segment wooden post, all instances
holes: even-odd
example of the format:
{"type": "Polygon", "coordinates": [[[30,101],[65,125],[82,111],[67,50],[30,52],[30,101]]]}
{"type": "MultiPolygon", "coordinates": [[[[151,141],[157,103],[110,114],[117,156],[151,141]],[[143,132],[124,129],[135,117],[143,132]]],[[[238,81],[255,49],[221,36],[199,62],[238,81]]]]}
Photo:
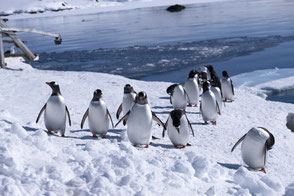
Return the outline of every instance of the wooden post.
{"type": "Polygon", "coordinates": [[[3,41],[2,37],[2,33],[0,33],[0,64],[1,68],[5,68],[6,64],[5,65],[4,52],[3,41]]]}

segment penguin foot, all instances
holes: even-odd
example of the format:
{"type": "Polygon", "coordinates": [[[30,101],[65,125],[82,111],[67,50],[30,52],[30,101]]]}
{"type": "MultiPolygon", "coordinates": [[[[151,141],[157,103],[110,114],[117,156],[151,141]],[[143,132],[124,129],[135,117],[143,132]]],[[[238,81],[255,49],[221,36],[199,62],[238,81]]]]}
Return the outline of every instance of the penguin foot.
{"type": "Polygon", "coordinates": [[[175,148],[182,149],[186,147],[185,145],[174,145],[175,148]]]}
{"type": "Polygon", "coordinates": [[[206,121],[204,121],[204,124],[207,125],[209,123],[206,121]]]}
{"type": "Polygon", "coordinates": [[[193,107],[193,105],[192,104],[188,104],[188,107],[193,107]]]}
{"type": "Polygon", "coordinates": [[[92,138],[93,137],[94,138],[98,138],[96,134],[93,134],[92,138]]]}
{"type": "Polygon", "coordinates": [[[194,106],[194,107],[198,107],[196,103],[194,106]]]}
{"type": "Polygon", "coordinates": [[[48,130],[48,134],[52,134],[52,131],[50,130],[48,130]]]}
{"type": "Polygon", "coordinates": [[[261,168],[260,172],[261,170],[263,173],[267,173],[266,172],[265,168],[261,168]]]}
{"type": "Polygon", "coordinates": [[[213,121],[212,124],[215,125],[216,125],[216,121],[213,121]]]}
{"type": "Polygon", "coordinates": [[[102,135],[102,137],[101,135],[102,139],[106,139],[106,135],[102,135]]]}
{"type": "Polygon", "coordinates": [[[147,144],[142,148],[149,148],[149,144],[147,144]]]}
{"type": "Polygon", "coordinates": [[[62,133],[61,137],[65,137],[64,133],[63,135],[62,133]]]}

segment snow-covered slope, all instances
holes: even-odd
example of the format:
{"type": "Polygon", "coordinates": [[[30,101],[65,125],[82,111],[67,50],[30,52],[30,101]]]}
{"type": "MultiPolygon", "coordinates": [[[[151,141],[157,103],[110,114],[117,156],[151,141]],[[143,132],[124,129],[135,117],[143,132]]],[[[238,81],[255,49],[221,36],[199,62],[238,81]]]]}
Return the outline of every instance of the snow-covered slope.
{"type": "MultiPolygon", "coordinates": [[[[128,140],[123,126],[108,131],[107,139],[93,139],[88,129],[80,130],[80,124],[82,116],[86,110],[91,99],[93,91],[98,88],[102,89],[105,101],[113,117],[122,99],[123,87],[126,83],[132,84],[137,92],[143,90],[147,92],[150,106],[164,122],[167,118],[168,114],[172,109],[165,91],[170,84],[161,82],[148,82],[132,80],[118,76],[98,73],[78,72],[46,71],[35,70],[28,65],[13,59],[6,59],[10,68],[17,68],[22,67],[23,71],[13,70],[0,70],[0,195],[147,195],[177,195],[181,194],[196,195],[248,195],[252,194],[271,195],[283,195],[285,191],[289,195],[293,195],[294,174],[293,170],[294,158],[294,135],[286,127],[286,117],[289,111],[294,111],[294,105],[290,104],[266,101],[255,92],[247,87],[240,87],[236,89],[236,102],[226,104],[216,126],[210,125],[202,125],[202,119],[199,115],[198,108],[188,108],[188,116],[195,132],[195,137],[190,139],[191,146],[184,149],[174,149],[167,137],[152,141],[151,145],[148,149],[134,148],[128,140]],[[232,154],[230,151],[233,144],[253,126],[263,126],[269,129],[274,135],[277,142],[269,153],[266,166],[267,174],[247,169],[242,161],[239,146],[232,154]],[[35,124],[36,116],[51,94],[51,90],[44,82],[55,80],[60,84],[61,90],[71,114],[73,125],[66,130],[65,138],[55,135],[49,136],[44,130],[43,117],[39,124],[35,124]]],[[[154,123],[153,128],[153,135],[161,137],[162,129],[154,123]]],[[[238,84],[238,75],[233,80],[238,84]]]]}
{"type": "Polygon", "coordinates": [[[13,0],[13,4],[11,1],[7,1],[1,0],[0,15],[6,15],[26,13],[40,13],[54,11],[52,12],[67,10],[83,10],[87,9],[87,13],[95,12],[93,13],[109,11],[126,10],[140,8],[152,7],[159,6],[167,6],[172,5],[177,3],[186,4],[203,3],[219,1],[225,1],[223,0],[181,0],[180,2],[176,0],[13,0]]]}

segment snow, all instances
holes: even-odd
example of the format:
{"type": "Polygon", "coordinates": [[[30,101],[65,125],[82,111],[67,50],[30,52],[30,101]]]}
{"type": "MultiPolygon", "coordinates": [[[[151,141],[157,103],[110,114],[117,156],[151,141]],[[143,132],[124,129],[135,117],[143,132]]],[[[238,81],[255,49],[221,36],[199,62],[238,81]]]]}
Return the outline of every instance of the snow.
{"type": "MultiPolygon", "coordinates": [[[[103,91],[104,99],[113,118],[122,98],[124,85],[129,82],[137,92],[143,90],[147,93],[150,105],[161,120],[165,121],[172,108],[166,93],[166,88],[171,84],[164,82],[149,82],[133,80],[118,76],[108,74],[84,72],[44,71],[34,69],[17,59],[5,59],[11,70],[0,70],[0,182],[0,195],[172,195],[186,194],[193,195],[284,195],[293,195],[294,174],[292,167],[294,163],[293,144],[294,134],[286,128],[286,117],[294,108],[293,104],[268,101],[258,95],[259,90],[256,86],[264,84],[275,86],[282,79],[288,82],[280,88],[285,88],[292,83],[292,78],[282,74],[290,71],[278,70],[281,74],[277,80],[272,76],[264,77],[262,81],[255,72],[246,74],[248,81],[260,80],[254,87],[244,85],[244,75],[233,76],[233,82],[237,87],[235,91],[236,95],[234,103],[226,103],[222,114],[217,121],[217,126],[209,125],[202,125],[202,119],[197,108],[187,107],[187,115],[192,124],[196,137],[191,136],[189,141],[191,145],[183,149],[174,149],[168,137],[162,138],[162,128],[153,123],[153,134],[161,139],[153,141],[148,149],[133,147],[128,140],[125,129],[122,125],[108,131],[106,139],[96,139],[92,138],[86,122],[85,129],[81,130],[80,125],[81,119],[92,97],[93,91],[99,88],[103,91]],[[232,154],[230,151],[235,142],[251,128],[257,126],[262,126],[267,128],[275,135],[276,143],[268,153],[266,168],[267,174],[249,169],[242,161],[241,154],[239,146],[232,154]],[[35,121],[38,113],[51,94],[51,90],[44,82],[53,80],[58,82],[70,112],[73,125],[67,128],[64,139],[57,134],[47,135],[42,117],[37,125],[35,121]]],[[[266,75],[271,70],[265,70],[258,72],[266,75]]]]}
{"type": "MultiPolygon", "coordinates": [[[[1,1],[0,14],[1,15],[21,14],[20,18],[29,17],[36,17],[35,14],[36,12],[40,16],[52,16],[52,13],[47,13],[54,11],[54,16],[58,15],[62,15],[81,14],[86,13],[88,14],[93,13],[115,11],[135,9],[142,8],[162,6],[167,6],[174,5],[180,2],[176,0],[98,0],[60,0],[14,0],[13,4],[9,1],[1,1]],[[27,13],[34,13],[34,15],[23,15],[27,13]],[[56,13],[56,11],[65,11],[61,12],[56,13]]],[[[224,0],[181,0],[180,3],[186,5],[186,4],[205,3],[221,1],[226,1],[224,0]]]]}

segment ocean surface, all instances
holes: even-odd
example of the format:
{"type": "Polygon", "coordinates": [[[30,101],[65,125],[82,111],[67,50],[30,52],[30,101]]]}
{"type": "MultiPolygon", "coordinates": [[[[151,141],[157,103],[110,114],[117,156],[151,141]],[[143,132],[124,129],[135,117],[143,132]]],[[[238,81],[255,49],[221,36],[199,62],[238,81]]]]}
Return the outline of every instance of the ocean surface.
{"type": "Polygon", "coordinates": [[[10,27],[33,28],[61,34],[64,42],[56,47],[53,42],[53,38],[29,33],[20,33],[19,36],[24,40],[28,41],[28,46],[34,52],[40,54],[40,60],[32,64],[35,68],[50,70],[83,71],[89,71],[116,74],[137,79],[159,81],[180,82],[184,81],[189,71],[205,64],[213,64],[218,74],[223,70],[227,70],[230,76],[261,69],[276,68],[294,68],[294,1],[284,0],[241,0],[187,5],[184,11],[176,13],[168,13],[164,7],[159,7],[101,13],[70,16],[42,17],[27,19],[15,19],[8,22],[10,27]]]}

